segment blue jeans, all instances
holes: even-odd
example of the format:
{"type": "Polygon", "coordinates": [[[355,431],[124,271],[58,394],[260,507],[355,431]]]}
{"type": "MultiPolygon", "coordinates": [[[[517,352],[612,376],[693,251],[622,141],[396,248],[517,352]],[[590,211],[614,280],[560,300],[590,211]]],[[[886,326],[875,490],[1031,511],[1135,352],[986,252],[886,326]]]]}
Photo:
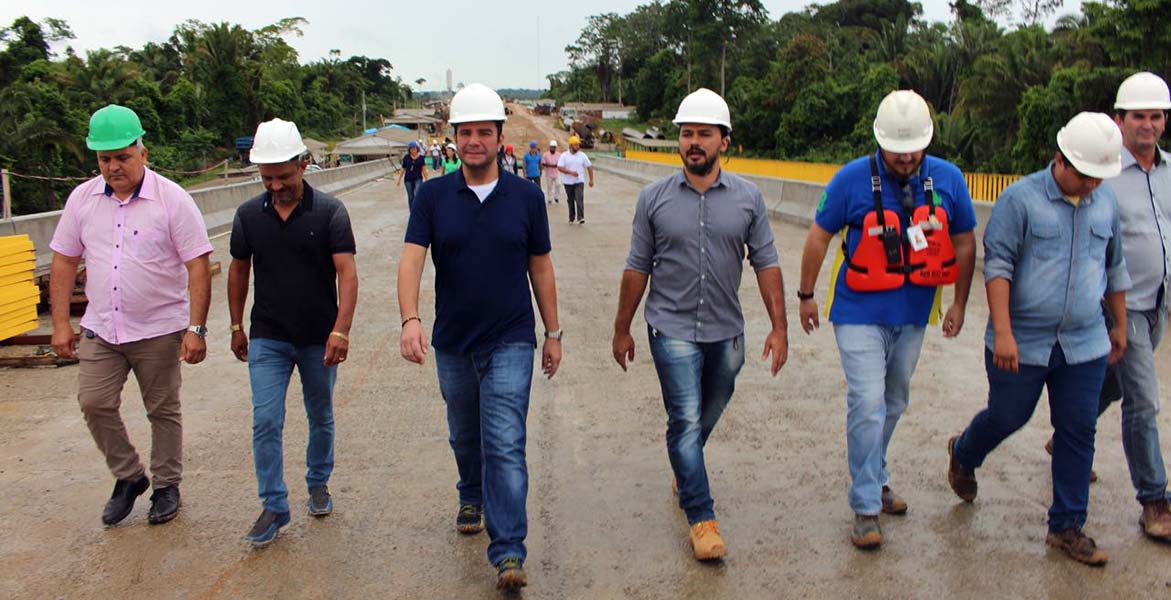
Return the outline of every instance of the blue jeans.
{"type": "Polygon", "coordinates": [[[406,190],[409,211],[413,209],[413,203],[417,189],[423,180],[420,179],[416,179],[412,180],[404,180],[403,184],[406,190]]]}
{"type": "Polygon", "coordinates": [[[887,466],[887,451],[895,428],[909,401],[910,382],[916,367],[926,327],[913,325],[892,326],[835,324],[834,332],[847,385],[847,446],[851,485],[848,496],[849,505],[856,514],[877,515],[881,509],[881,490],[889,481],[887,466]]]}
{"type": "Polygon", "coordinates": [[[970,469],[980,468],[987,456],[1006,438],[1027,423],[1035,409],[1043,387],[1048,388],[1052,426],[1055,431],[1052,463],[1053,501],[1049,511],[1049,531],[1056,532],[1082,527],[1086,521],[1099,396],[1106,369],[1106,356],[1080,364],[1067,364],[1060,345],[1054,345],[1047,367],[1021,364],[1016,374],[996,368],[991,350],[985,350],[985,363],[989,384],[988,407],[977,414],[954,445],[954,455],[961,465],[970,469]]]}
{"type": "Polygon", "coordinates": [[[459,477],[457,487],[460,504],[482,505],[490,541],[487,551],[488,561],[494,565],[506,558],[526,559],[527,514],[526,505],[528,478],[526,459],[526,421],[533,369],[534,347],[531,343],[510,343],[499,345],[487,351],[464,354],[453,354],[436,349],[435,355],[440,390],[446,404],[450,444],[456,460],[459,477]]]}
{"type": "Polygon", "coordinates": [[[667,417],[666,441],[669,459],[678,485],[678,504],[685,511],[689,525],[716,518],[705,465],[704,447],[734,391],[735,379],[744,363],[744,335],[718,342],[699,343],[670,338],[648,326],[649,345],[661,386],[667,417]]]}
{"type": "Polygon", "coordinates": [[[1099,414],[1115,401],[1122,399],[1122,441],[1133,485],[1136,489],[1138,501],[1145,502],[1167,498],[1167,478],[1159,440],[1157,417],[1160,408],[1158,375],[1154,359],[1154,354],[1167,327],[1168,312],[1165,305],[1158,309],[1147,311],[1127,311],[1127,348],[1122,359],[1116,364],[1107,368],[1100,401],[1099,414]]]}
{"type": "Polygon", "coordinates": [[[259,496],[265,509],[275,512],[288,512],[287,488],[283,479],[283,460],[282,435],[285,416],[286,393],[294,365],[299,371],[309,428],[306,455],[306,484],[310,488],[327,484],[334,465],[333,447],[334,431],[332,396],[337,368],[324,366],[325,347],[321,345],[299,347],[288,342],[254,337],[249,343],[248,364],[252,393],[253,415],[253,451],[259,496]]]}

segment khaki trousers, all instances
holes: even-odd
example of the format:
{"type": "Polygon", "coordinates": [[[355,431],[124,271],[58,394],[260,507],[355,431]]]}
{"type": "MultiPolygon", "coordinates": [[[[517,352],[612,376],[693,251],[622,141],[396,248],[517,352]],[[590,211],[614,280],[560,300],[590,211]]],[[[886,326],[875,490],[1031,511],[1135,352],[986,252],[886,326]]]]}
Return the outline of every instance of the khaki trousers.
{"type": "Polygon", "coordinates": [[[136,479],[146,473],[135,448],[131,443],[120,415],[121,393],[130,371],[134,372],[140,388],[152,432],[151,453],[151,471],[155,489],[180,484],[182,467],[182,428],[179,392],[181,383],[181,365],[179,357],[183,331],[125,344],[110,344],[90,332],[84,331],[77,351],[80,362],[78,401],[97,448],[104,454],[109,469],[116,479],[136,479]]]}

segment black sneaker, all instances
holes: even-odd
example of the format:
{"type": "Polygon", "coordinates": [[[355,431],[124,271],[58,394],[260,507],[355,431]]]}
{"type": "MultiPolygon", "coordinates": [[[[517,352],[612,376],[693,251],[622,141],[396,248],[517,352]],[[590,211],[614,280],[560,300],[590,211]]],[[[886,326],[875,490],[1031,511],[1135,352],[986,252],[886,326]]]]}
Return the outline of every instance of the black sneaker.
{"type": "Polygon", "coordinates": [[[498,577],[496,588],[508,592],[516,592],[521,588],[527,586],[527,577],[523,569],[523,564],[520,558],[509,557],[504,559],[497,564],[498,577]]]}
{"type": "Polygon", "coordinates": [[[151,497],[151,507],[149,513],[148,520],[150,524],[160,524],[165,523],[173,519],[179,511],[181,504],[179,489],[177,485],[173,485],[167,487],[156,489],[151,497]]]}
{"type": "Polygon", "coordinates": [[[310,515],[318,517],[328,515],[332,512],[333,505],[331,496],[326,485],[312,487],[309,490],[308,511],[310,515]]]}
{"type": "Polygon", "coordinates": [[[278,533],[290,523],[290,516],[289,512],[277,513],[264,509],[245,538],[256,548],[263,547],[274,541],[278,533]]]}
{"type": "Polygon", "coordinates": [[[457,515],[456,524],[457,530],[463,534],[475,534],[480,532],[484,529],[483,516],[483,509],[482,505],[461,504],[457,515]]]}
{"type": "Polygon", "coordinates": [[[117,480],[112,494],[105,507],[102,516],[102,523],[108,526],[113,525],[125,519],[132,510],[137,497],[141,495],[150,487],[149,480],[145,475],[136,480],[117,480]]]}

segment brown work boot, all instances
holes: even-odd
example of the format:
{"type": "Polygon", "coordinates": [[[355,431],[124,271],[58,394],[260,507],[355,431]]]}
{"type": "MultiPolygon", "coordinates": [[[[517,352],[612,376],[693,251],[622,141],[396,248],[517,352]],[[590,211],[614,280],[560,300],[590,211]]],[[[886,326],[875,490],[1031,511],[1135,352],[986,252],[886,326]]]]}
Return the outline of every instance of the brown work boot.
{"type": "Polygon", "coordinates": [[[856,514],[851,536],[851,542],[856,548],[867,550],[876,549],[882,545],[883,541],[883,537],[877,515],[868,515],[856,514]]]}
{"type": "Polygon", "coordinates": [[[954,446],[960,436],[956,435],[950,438],[948,442],[949,467],[948,474],[948,481],[955,494],[966,502],[971,502],[976,498],[978,489],[977,481],[973,470],[964,468],[957,460],[954,455],[954,446]]]}
{"type": "Polygon", "coordinates": [[[908,509],[908,505],[902,498],[895,494],[890,487],[884,485],[881,492],[882,512],[887,514],[896,515],[904,515],[908,509]]]}
{"type": "Polygon", "coordinates": [[[720,534],[719,526],[716,520],[708,520],[699,522],[691,526],[690,537],[695,558],[702,561],[722,559],[726,554],[726,546],[720,534]]]}
{"type": "Polygon", "coordinates": [[[527,576],[523,569],[523,562],[518,558],[510,557],[504,559],[497,564],[498,576],[496,587],[499,590],[513,593],[517,592],[521,588],[527,586],[527,576]]]}
{"type": "Polygon", "coordinates": [[[1171,542],[1171,505],[1166,498],[1142,503],[1142,512],[1139,523],[1144,533],[1149,537],[1166,542],[1171,542]]]}
{"type": "Polygon", "coordinates": [[[1097,548],[1093,539],[1087,536],[1080,529],[1073,528],[1058,532],[1049,532],[1046,538],[1047,545],[1065,551],[1070,557],[1079,562],[1092,566],[1104,566],[1108,560],[1108,555],[1103,551],[1097,548]]]}
{"type": "MultiPolygon", "coordinates": [[[[1051,456],[1053,455],[1053,447],[1054,441],[1052,435],[1047,441],[1044,447],[1045,451],[1051,456]]],[[[1094,483],[1098,481],[1098,476],[1095,470],[1091,469],[1090,476],[1090,483],[1094,483]]]]}

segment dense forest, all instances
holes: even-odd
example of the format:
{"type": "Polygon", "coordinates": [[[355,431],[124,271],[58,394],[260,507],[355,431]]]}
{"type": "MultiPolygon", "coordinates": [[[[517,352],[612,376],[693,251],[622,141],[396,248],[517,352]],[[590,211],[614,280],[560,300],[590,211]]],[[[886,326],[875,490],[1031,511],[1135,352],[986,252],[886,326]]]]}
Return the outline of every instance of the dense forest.
{"type": "Polygon", "coordinates": [[[613,13],[591,16],[576,42],[567,47],[572,69],[550,76],[551,96],[563,101],[619,100],[637,106],[640,119],[670,121],[679,101],[689,91],[703,85],[723,94],[731,106],[734,144],[755,155],[823,162],[843,162],[873,147],[871,126],[878,103],[888,91],[898,88],[917,90],[932,106],[938,119],[931,151],[971,171],[1025,173],[1041,167],[1052,155],[1056,130],[1081,109],[1111,112],[1118,83],[1137,70],[1150,70],[1168,79],[1171,74],[1171,0],[1112,0],[1082,3],[1082,14],[1060,15],[1061,0],[951,0],[951,22],[925,22],[920,4],[902,0],[846,0],[818,5],[771,20],[759,0],[669,0],[643,4],[624,16],[613,13]],[[1051,31],[1039,24],[1059,15],[1051,31]]]}
{"type": "MultiPolygon", "coordinates": [[[[84,140],[91,112],[111,102],[134,108],[143,121],[152,165],[163,170],[198,170],[230,154],[234,137],[252,135],[256,123],[276,116],[297,121],[304,136],[330,139],[360,134],[363,95],[372,122],[410,99],[411,91],[393,72],[393,66],[387,59],[354,56],[344,60],[336,53],[323,60],[301,64],[296,51],[283,38],[298,34],[307,21],[293,17],[254,31],[233,24],[190,21],[176,26],[167,42],[92,51],[81,57],[68,47],[60,57],[51,53],[50,44],[74,38],[67,23],[53,18],[38,22],[21,16],[0,33],[0,165],[20,174],[52,177],[87,176],[97,171],[93,154],[85,149],[84,140]]],[[[15,215],[59,208],[75,182],[12,178],[15,215]]]]}

